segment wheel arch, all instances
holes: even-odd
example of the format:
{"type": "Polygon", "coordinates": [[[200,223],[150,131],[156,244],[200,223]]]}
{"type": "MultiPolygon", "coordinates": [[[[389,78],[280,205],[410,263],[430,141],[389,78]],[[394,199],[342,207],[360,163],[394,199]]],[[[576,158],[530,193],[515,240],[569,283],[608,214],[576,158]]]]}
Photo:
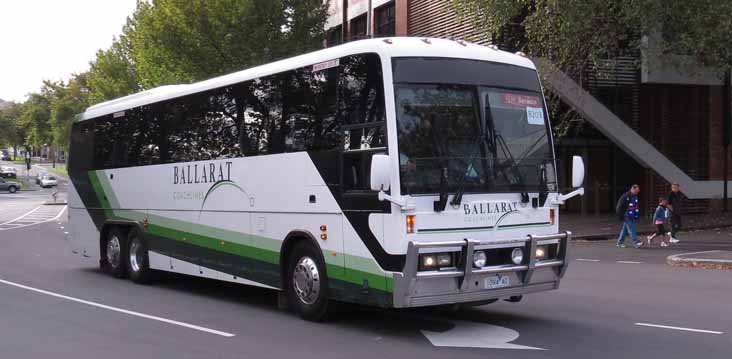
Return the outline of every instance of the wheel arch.
{"type": "Polygon", "coordinates": [[[320,255],[324,263],[324,258],[322,258],[322,251],[319,244],[313,235],[309,231],[301,230],[293,230],[285,238],[280,249],[279,263],[280,265],[280,278],[281,288],[285,291],[286,286],[288,267],[287,269],[288,259],[293,250],[298,243],[307,243],[313,246],[320,255]]]}

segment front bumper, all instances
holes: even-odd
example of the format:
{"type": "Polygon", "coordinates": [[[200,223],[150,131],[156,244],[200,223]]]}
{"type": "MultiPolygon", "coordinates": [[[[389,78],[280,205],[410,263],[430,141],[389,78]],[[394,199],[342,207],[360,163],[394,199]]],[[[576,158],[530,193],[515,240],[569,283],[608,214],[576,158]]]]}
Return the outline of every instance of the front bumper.
{"type": "Polygon", "coordinates": [[[482,242],[468,238],[462,241],[423,243],[409,241],[403,273],[394,273],[393,281],[394,307],[413,307],[460,303],[475,303],[553,289],[557,289],[567,267],[567,246],[571,236],[571,231],[550,235],[529,235],[524,239],[482,242]],[[529,255],[528,261],[521,265],[500,265],[474,268],[472,259],[475,249],[487,250],[522,246],[529,255]],[[420,251],[460,247],[461,267],[448,270],[421,272],[417,270],[420,251]],[[559,244],[555,258],[537,261],[535,255],[537,245],[559,244]],[[497,276],[508,276],[510,283],[507,287],[495,289],[486,289],[484,284],[487,279],[497,276]]]}

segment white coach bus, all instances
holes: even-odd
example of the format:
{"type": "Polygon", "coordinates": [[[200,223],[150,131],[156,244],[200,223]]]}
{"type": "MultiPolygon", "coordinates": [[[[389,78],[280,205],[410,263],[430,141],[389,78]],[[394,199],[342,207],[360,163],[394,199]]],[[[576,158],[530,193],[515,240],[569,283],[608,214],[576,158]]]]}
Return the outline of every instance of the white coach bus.
{"type": "Polygon", "coordinates": [[[549,121],[537,70],[528,58],[489,47],[443,39],[395,38],[357,41],[192,84],[161,87],[89,107],[73,125],[69,164],[71,181],[69,225],[73,252],[96,259],[110,274],[144,283],[154,271],[167,271],[276,289],[288,297],[290,307],[305,319],[317,320],[325,314],[330,300],[397,308],[453,304],[483,304],[502,298],[517,301],[525,294],[557,288],[565,270],[569,233],[558,233],[558,206],[581,191],[584,166],[577,156],[573,163],[572,186],[578,189],[567,195],[558,193],[556,164],[549,121]]]}

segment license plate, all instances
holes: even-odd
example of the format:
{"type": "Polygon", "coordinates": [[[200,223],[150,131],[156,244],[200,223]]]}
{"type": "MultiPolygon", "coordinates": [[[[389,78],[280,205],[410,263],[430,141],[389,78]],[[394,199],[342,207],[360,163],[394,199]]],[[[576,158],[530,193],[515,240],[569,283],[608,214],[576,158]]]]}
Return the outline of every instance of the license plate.
{"type": "Polygon", "coordinates": [[[510,286],[510,278],[507,276],[496,275],[498,276],[490,277],[485,279],[485,287],[488,289],[493,289],[506,287],[510,286]]]}

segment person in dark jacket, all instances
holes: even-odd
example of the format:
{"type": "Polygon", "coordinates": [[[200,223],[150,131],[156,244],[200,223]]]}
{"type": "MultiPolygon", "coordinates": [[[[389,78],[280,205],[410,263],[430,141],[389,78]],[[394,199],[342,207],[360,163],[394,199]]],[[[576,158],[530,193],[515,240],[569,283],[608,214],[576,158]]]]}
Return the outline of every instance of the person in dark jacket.
{"type": "Polygon", "coordinates": [[[671,216],[670,217],[670,225],[671,229],[670,236],[670,243],[678,243],[679,241],[677,236],[677,232],[681,229],[681,203],[682,199],[681,198],[680,187],[678,183],[673,183],[671,186],[671,192],[668,196],[667,201],[671,216]]]}
{"type": "Polygon", "coordinates": [[[637,232],[634,226],[635,222],[640,218],[638,195],[640,191],[639,185],[633,184],[630,190],[624,193],[619,199],[616,205],[616,213],[618,217],[623,223],[617,242],[617,246],[623,248],[627,247],[624,243],[626,234],[630,235],[635,247],[639,248],[643,245],[643,241],[638,239],[637,232]]]}

